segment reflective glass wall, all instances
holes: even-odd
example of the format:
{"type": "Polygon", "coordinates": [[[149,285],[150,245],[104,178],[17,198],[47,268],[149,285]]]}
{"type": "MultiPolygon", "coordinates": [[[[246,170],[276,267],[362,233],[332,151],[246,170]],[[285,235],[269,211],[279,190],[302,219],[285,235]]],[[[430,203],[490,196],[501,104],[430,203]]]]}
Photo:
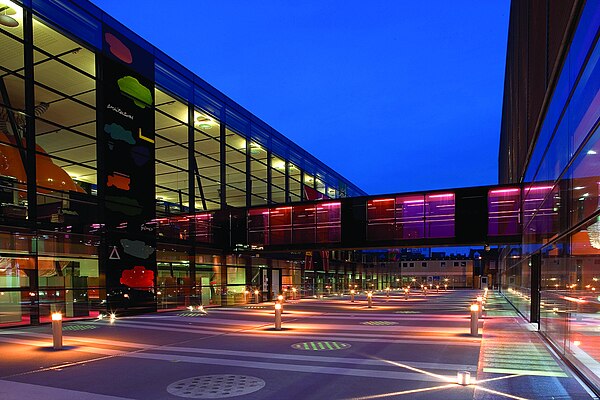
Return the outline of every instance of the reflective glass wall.
{"type": "Polygon", "coordinates": [[[598,128],[600,113],[600,50],[598,27],[600,23],[600,3],[587,1],[583,9],[563,62],[524,175],[525,181],[521,204],[523,239],[522,246],[506,247],[501,254],[502,287],[508,299],[525,315],[540,323],[540,330],[562,354],[581,370],[590,381],[600,388],[600,342],[595,332],[600,321],[600,298],[598,294],[600,274],[599,184],[600,178],[600,132],[598,128]]]}

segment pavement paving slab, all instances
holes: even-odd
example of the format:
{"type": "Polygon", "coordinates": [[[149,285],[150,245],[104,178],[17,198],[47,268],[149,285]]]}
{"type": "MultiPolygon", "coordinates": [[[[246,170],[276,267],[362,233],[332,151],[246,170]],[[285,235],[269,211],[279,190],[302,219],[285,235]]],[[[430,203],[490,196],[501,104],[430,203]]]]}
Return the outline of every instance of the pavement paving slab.
{"type": "Polygon", "coordinates": [[[442,399],[446,400],[485,399],[588,399],[593,398],[559,359],[552,354],[537,334],[512,310],[501,296],[490,292],[487,315],[479,321],[481,335],[470,336],[468,307],[480,291],[449,290],[433,294],[412,293],[408,301],[398,292],[374,296],[372,308],[368,308],[365,295],[357,295],[353,304],[348,296],[290,301],[284,304],[283,330],[275,331],[273,303],[262,303],[258,309],[244,306],[209,309],[205,316],[188,309],[118,318],[114,321],[102,320],[69,322],[64,324],[64,350],[54,351],[51,347],[50,325],[0,330],[0,400],[50,399],[139,399],[230,398],[241,399],[442,399]],[[457,385],[458,372],[468,372],[473,380],[469,385],[457,385]]]}

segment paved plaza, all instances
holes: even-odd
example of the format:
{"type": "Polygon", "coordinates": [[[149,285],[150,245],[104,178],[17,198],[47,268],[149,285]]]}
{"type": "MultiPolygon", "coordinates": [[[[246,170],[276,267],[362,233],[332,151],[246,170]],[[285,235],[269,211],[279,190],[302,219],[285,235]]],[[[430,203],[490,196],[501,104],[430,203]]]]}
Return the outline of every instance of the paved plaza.
{"type": "Polygon", "coordinates": [[[501,296],[490,292],[485,316],[479,322],[479,337],[469,336],[469,306],[480,291],[450,290],[436,293],[435,289],[426,295],[413,291],[408,300],[399,291],[375,294],[371,309],[364,294],[357,295],[353,303],[348,296],[289,300],[284,304],[283,330],[274,330],[274,303],[208,309],[206,315],[197,311],[182,310],[123,318],[64,323],[64,350],[53,351],[50,325],[0,330],[0,400],[141,399],[229,398],[246,399],[593,399],[566,367],[547,348],[530,325],[516,315],[501,296]],[[457,385],[457,372],[469,371],[472,384],[465,386],[457,385]]]}

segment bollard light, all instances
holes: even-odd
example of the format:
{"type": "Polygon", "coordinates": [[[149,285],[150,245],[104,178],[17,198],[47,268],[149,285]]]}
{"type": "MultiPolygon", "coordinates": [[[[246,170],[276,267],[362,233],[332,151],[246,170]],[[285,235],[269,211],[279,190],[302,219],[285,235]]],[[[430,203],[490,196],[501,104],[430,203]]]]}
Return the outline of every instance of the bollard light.
{"type": "Polygon", "coordinates": [[[480,308],[479,304],[475,303],[473,303],[470,307],[471,314],[470,325],[470,332],[471,336],[478,336],[478,323],[480,308]]]}
{"type": "Polygon", "coordinates": [[[447,289],[448,285],[446,284],[444,284],[444,290],[447,291],[447,289]]]}
{"type": "Polygon", "coordinates": [[[354,302],[355,290],[353,289],[350,290],[351,302],[354,302]]]}
{"type": "Polygon", "coordinates": [[[114,322],[116,319],[116,315],[113,311],[113,313],[110,313],[109,317],[110,323],[114,323],[114,322]]]}
{"type": "Polygon", "coordinates": [[[368,304],[368,308],[372,308],[372,292],[368,292],[367,294],[368,304]]]}
{"type": "Polygon", "coordinates": [[[54,350],[61,350],[63,346],[62,335],[62,314],[59,312],[54,312],[51,316],[52,324],[53,342],[53,346],[54,350]]]}
{"type": "Polygon", "coordinates": [[[259,301],[259,292],[260,294],[259,290],[255,290],[254,292],[255,298],[255,303],[258,303],[259,301]]]}
{"type": "Polygon", "coordinates": [[[296,298],[296,294],[297,290],[294,286],[292,289],[293,295],[293,299],[295,300],[296,298]]]}
{"type": "Polygon", "coordinates": [[[405,300],[408,300],[409,296],[409,288],[405,288],[404,291],[405,296],[405,300]]]}
{"type": "Polygon", "coordinates": [[[284,296],[280,294],[280,295],[277,296],[277,300],[281,303],[283,302],[284,298],[284,296]]]}
{"type": "Polygon", "coordinates": [[[436,285],[436,292],[439,293],[439,285],[436,285]]]}
{"type": "Polygon", "coordinates": [[[282,306],[280,303],[276,303],[275,306],[275,330],[281,330],[281,322],[282,306]]]}
{"type": "Polygon", "coordinates": [[[457,382],[459,385],[466,386],[470,384],[470,372],[466,371],[459,371],[457,374],[457,382]]]}

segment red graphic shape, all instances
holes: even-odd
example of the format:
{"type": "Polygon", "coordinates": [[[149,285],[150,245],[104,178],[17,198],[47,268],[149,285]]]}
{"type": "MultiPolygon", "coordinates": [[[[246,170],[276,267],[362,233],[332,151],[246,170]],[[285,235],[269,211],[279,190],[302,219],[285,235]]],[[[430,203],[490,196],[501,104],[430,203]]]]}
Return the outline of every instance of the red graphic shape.
{"type": "Polygon", "coordinates": [[[130,190],[130,179],[127,175],[121,174],[116,172],[116,173],[109,175],[108,176],[107,182],[107,186],[112,186],[126,191],[130,190]]]}
{"type": "Polygon", "coordinates": [[[120,279],[120,283],[129,287],[137,289],[146,289],[154,287],[154,271],[148,270],[142,266],[136,266],[130,270],[124,270],[120,279]]]}
{"type": "Polygon", "coordinates": [[[110,33],[105,33],[105,39],[109,47],[111,53],[116,57],[127,64],[131,64],[133,60],[131,52],[129,48],[119,39],[115,36],[110,33]]]}

